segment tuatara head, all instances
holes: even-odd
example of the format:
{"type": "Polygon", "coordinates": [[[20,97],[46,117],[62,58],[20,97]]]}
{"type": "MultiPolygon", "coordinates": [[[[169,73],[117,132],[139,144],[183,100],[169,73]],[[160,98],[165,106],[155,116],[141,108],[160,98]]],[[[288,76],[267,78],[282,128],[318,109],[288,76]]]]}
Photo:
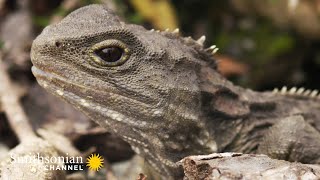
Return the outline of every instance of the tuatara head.
{"type": "Polygon", "coordinates": [[[202,67],[214,62],[210,53],[205,50],[202,45],[203,38],[197,42],[190,38],[181,38],[177,31],[173,32],[166,31],[160,32],[147,30],[140,26],[127,24],[123,22],[112,12],[100,5],[91,5],[74,11],[59,23],[46,27],[40,35],[33,42],[31,55],[33,66],[32,70],[40,85],[52,93],[62,98],[85,113],[93,120],[102,126],[117,134],[130,143],[133,149],[140,154],[155,168],[164,175],[176,176],[178,167],[175,162],[188,155],[212,152],[216,150],[215,143],[210,136],[210,132],[206,130],[205,123],[202,119],[200,94],[198,73],[202,67]]]}

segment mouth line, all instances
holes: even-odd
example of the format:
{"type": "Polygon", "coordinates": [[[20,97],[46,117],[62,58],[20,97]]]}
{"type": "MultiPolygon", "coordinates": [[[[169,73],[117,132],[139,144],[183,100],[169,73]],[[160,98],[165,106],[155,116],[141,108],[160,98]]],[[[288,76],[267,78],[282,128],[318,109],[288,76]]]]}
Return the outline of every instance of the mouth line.
{"type": "MultiPolygon", "coordinates": [[[[69,81],[65,78],[63,78],[63,77],[53,73],[49,73],[33,65],[31,69],[33,74],[36,78],[36,79],[40,79],[44,81],[47,84],[44,84],[44,85],[46,89],[48,85],[47,82],[54,84],[54,80],[63,82],[72,86],[79,87],[77,88],[89,89],[86,87],[78,84],[72,83],[74,82],[69,81]]],[[[98,91],[100,90],[96,90],[94,91],[98,91]]],[[[58,85],[53,85],[56,86],[58,85]]]]}
{"type": "MultiPolygon", "coordinates": [[[[49,85],[47,84],[48,78],[51,82],[53,79],[69,83],[74,86],[79,87],[79,85],[70,82],[65,80],[65,79],[54,74],[48,73],[34,66],[33,65],[32,70],[32,71],[37,78],[41,78],[39,80],[39,84],[50,91],[52,93],[63,98],[66,101],[72,104],[78,109],[84,112],[85,113],[87,112],[82,110],[85,109],[90,109],[95,112],[104,114],[102,115],[116,121],[122,123],[126,123],[130,124],[134,127],[141,128],[145,128],[146,124],[127,117],[119,112],[115,110],[109,108],[101,104],[95,104],[95,102],[88,100],[84,99],[76,94],[72,92],[64,90],[62,92],[61,87],[53,83],[50,83],[50,87],[51,88],[47,88],[49,85]],[[65,98],[68,97],[70,98],[65,98]]],[[[103,122],[108,126],[110,126],[110,122],[106,121],[103,122]]],[[[98,90],[93,90],[96,91],[98,90]]]]}
{"type": "Polygon", "coordinates": [[[103,90],[102,90],[95,88],[96,89],[89,88],[80,84],[75,83],[68,80],[67,79],[56,74],[47,72],[35,66],[32,66],[31,70],[41,86],[42,86],[46,89],[53,92],[53,93],[63,97],[63,93],[61,92],[66,92],[73,93],[69,90],[65,89],[64,85],[62,87],[60,82],[67,84],[74,89],[74,88],[83,89],[89,90],[100,94],[105,94],[107,93],[111,95],[116,95],[124,98],[133,100],[145,105],[150,108],[150,105],[144,102],[140,101],[139,100],[130,98],[131,97],[124,96],[118,93],[116,93],[109,89],[103,90]],[[47,87],[52,87],[50,88],[47,87]]]}
{"type": "Polygon", "coordinates": [[[76,89],[75,88],[87,90],[94,92],[98,94],[106,94],[106,93],[119,96],[126,98],[128,98],[128,97],[120,95],[117,93],[112,92],[112,90],[108,89],[101,90],[97,88],[95,89],[89,88],[83,85],[70,81],[67,79],[59,75],[52,73],[47,72],[35,66],[31,66],[31,71],[38,81],[39,79],[38,83],[46,89],[50,91],[52,91],[52,93],[57,94],[62,97],[64,96],[64,92],[66,93],[70,93],[74,94],[73,92],[65,88],[68,87],[72,87],[72,89],[76,89]],[[69,85],[68,86],[62,85],[60,84],[63,84],[61,83],[69,85]]]}
{"type": "Polygon", "coordinates": [[[94,89],[86,87],[86,86],[72,82],[61,76],[56,74],[47,72],[35,66],[32,66],[31,70],[35,77],[41,81],[43,82],[41,84],[45,87],[43,88],[48,89],[50,90],[49,86],[60,89],[61,90],[68,92],[71,92],[67,90],[66,90],[64,86],[63,85],[61,86],[59,82],[61,82],[68,85],[73,88],[84,89],[96,92],[97,93],[104,94],[109,93],[107,94],[117,95],[125,98],[132,99],[130,98],[116,93],[109,89],[101,90],[97,88],[94,89]]]}

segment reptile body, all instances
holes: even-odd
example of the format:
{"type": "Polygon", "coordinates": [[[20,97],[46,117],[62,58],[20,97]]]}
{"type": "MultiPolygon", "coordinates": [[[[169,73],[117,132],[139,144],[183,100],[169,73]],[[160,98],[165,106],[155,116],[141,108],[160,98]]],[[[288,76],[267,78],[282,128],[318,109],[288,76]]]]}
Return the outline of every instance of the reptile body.
{"type": "Polygon", "coordinates": [[[111,11],[99,5],[92,5],[78,9],[56,24],[46,27],[43,31],[33,42],[31,55],[33,66],[32,70],[40,85],[52,93],[62,98],[83,112],[100,125],[120,136],[129,143],[135,152],[145,158],[147,162],[165,177],[180,177],[182,172],[176,162],[189,155],[204,154],[220,152],[264,153],[274,158],[307,163],[320,163],[320,98],[317,92],[293,88],[289,90],[283,89],[278,92],[257,92],[234,85],[218,73],[216,63],[212,56],[215,51],[214,47],[204,48],[203,43],[203,37],[197,41],[190,38],[181,37],[178,31],[161,31],[147,30],[141,26],[124,23],[111,11]]]}

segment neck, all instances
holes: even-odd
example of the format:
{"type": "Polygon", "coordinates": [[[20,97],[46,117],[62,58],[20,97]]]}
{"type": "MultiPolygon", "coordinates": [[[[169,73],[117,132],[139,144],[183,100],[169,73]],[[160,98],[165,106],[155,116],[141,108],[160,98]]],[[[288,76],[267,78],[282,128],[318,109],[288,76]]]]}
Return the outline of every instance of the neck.
{"type": "Polygon", "coordinates": [[[202,111],[206,119],[208,125],[207,129],[211,130],[218,147],[218,151],[232,150],[229,144],[235,144],[234,141],[236,141],[243,130],[244,125],[251,119],[257,117],[254,115],[259,113],[261,109],[265,110],[267,112],[273,112],[275,107],[275,103],[269,101],[266,94],[254,92],[234,85],[223,77],[213,69],[207,67],[203,67],[199,75],[202,81],[200,85],[202,96],[202,111]]]}

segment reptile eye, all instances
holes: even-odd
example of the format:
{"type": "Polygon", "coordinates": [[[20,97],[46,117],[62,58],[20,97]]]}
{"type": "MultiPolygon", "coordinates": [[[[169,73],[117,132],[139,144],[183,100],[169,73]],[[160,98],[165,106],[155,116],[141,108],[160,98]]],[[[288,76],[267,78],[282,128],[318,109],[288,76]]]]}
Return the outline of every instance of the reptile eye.
{"type": "Polygon", "coordinates": [[[127,47],[127,45],[117,40],[106,40],[95,45],[91,48],[90,53],[91,60],[93,60],[94,61],[96,65],[103,66],[112,67],[122,65],[128,59],[129,55],[129,50],[127,47]]]}
{"type": "Polygon", "coordinates": [[[103,60],[108,63],[116,62],[121,59],[123,53],[123,49],[122,49],[118,47],[108,47],[106,48],[100,49],[94,52],[97,56],[98,56],[103,60]]]}

